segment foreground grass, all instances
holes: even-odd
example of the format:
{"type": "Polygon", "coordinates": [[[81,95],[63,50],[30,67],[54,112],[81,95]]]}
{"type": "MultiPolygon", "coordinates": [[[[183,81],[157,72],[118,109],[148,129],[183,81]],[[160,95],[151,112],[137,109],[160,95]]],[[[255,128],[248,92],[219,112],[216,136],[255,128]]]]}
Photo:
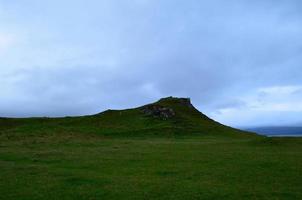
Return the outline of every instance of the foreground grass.
{"type": "Polygon", "coordinates": [[[61,133],[56,135],[42,135],[27,137],[12,137],[8,134],[1,135],[0,139],[0,199],[20,199],[24,200],[45,199],[132,199],[228,199],[302,199],[302,139],[279,139],[251,137],[243,138],[215,136],[209,135],[205,136],[129,137],[114,137],[91,134],[61,133]]]}

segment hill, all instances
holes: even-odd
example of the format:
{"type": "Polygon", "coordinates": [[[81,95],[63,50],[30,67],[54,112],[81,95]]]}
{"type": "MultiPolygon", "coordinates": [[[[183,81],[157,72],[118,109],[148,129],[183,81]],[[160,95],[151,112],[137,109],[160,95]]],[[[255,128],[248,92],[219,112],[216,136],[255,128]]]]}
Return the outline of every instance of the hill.
{"type": "Polygon", "coordinates": [[[18,119],[0,118],[0,131],[4,132],[7,131],[29,134],[68,132],[77,132],[92,133],[102,135],[121,136],[149,134],[154,135],[160,134],[165,135],[181,135],[200,134],[205,135],[212,134],[225,136],[244,137],[250,137],[254,135],[250,133],[245,132],[229,127],[223,125],[209,118],[194,107],[188,98],[182,98],[169,97],[161,99],[157,102],[136,108],[123,110],[108,110],[95,115],[78,117],[50,118],[32,118],[18,119]]]}
{"type": "Polygon", "coordinates": [[[67,200],[82,199],[135,200],[146,199],[150,200],[231,199],[302,199],[302,138],[272,138],[260,136],[228,127],[218,123],[204,115],[195,108],[188,99],[168,97],[154,103],[136,108],[124,110],[109,110],[92,116],[56,118],[30,118],[22,119],[0,118],[0,200],[53,200],[58,199],[67,200]]]}

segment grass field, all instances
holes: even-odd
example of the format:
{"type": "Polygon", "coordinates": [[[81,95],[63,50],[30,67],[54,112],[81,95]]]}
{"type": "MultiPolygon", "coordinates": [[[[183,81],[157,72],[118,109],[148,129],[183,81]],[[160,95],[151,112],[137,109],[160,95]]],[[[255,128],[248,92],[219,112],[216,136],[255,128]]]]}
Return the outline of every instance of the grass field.
{"type": "MultiPolygon", "coordinates": [[[[205,118],[201,117],[200,127],[194,126],[195,118],[190,121],[185,116],[189,116],[187,111],[172,120],[165,121],[142,116],[136,109],[123,112],[110,111],[99,115],[75,118],[49,119],[45,118],[31,119],[0,119],[0,199],[6,200],[13,199],[31,200],[38,199],[130,199],[220,199],[302,199],[302,139],[296,138],[268,138],[238,131],[225,127],[205,118]],[[135,121],[136,126],[129,124],[131,120],[135,121]],[[174,129],[171,124],[177,125],[174,129]],[[182,120],[187,119],[186,124],[182,120]]],[[[178,112],[178,108],[171,105],[178,112]]]]}

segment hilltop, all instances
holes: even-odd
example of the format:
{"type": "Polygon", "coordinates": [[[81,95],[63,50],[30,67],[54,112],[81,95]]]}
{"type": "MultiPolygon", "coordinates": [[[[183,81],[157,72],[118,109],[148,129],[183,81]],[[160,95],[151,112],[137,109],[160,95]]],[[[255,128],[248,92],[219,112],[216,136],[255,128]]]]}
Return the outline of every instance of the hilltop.
{"type": "Polygon", "coordinates": [[[103,135],[118,135],[122,136],[133,135],[144,135],[148,134],[155,135],[180,135],[197,134],[206,135],[211,134],[228,136],[247,137],[255,136],[253,134],[241,131],[221,124],[211,119],[196,109],[192,104],[189,98],[185,98],[167,97],[168,98],[163,98],[156,102],[136,108],[121,110],[108,110],[94,115],[77,117],[51,118],[30,118],[18,119],[0,118],[0,131],[8,131],[21,132],[25,133],[30,132],[30,134],[39,133],[66,132],[81,133],[93,133],[103,135]]]}

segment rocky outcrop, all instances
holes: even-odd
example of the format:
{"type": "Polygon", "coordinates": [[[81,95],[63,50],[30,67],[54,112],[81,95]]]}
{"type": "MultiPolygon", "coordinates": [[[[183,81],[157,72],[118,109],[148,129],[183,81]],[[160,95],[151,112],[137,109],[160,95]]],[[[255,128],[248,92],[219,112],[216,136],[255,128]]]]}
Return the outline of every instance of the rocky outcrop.
{"type": "Polygon", "coordinates": [[[179,103],[185,106],[190,108],[194,108],[192,104],[191,103],[191,102],[190,98],[178,98],[179,103]]]}
{"type": "Polygon", "coordinates": [[[178,98],[174,97],[170,96],[172,97],[168,97],[160,99],[158,102],[173,102],[189,108],[194,108],[194,107],[191,103],[191,102],[190,98],[178,98]]]}
{"type": "Polygon", "coordinates": [[[147,105],[142,108],[142,112],[146,115],[151,116],[158,118],[164,119],[165,120],[173,117],[174,115],[175,117],[175,113],[173,109],[158,105],[147,105]]]}

